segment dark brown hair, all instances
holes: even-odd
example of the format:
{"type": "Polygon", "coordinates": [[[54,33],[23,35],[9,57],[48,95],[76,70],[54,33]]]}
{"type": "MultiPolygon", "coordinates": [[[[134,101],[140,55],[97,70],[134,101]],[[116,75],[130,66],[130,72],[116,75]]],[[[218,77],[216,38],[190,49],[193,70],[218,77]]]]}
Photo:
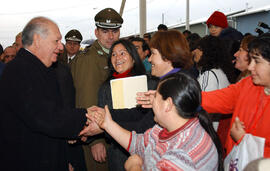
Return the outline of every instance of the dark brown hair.
{"type": "Polygon", "coordinates": [[[158,50],[161,55],[163,60],[165,61],[167,60],[172,62],[172,66],[175,68],[181,68],[188,69],[192,67],[193,63],[191,54],[188,43],[184,35],[180,32],[176,30],[167,30],[169,31],[157,32],[155,33],[150,42],[150,47],[158,50]]]}
{"type": "Polygon", "coordinates": [[[265,33],[257,37],[252,41],[248,44],[249,53],[249,57],[252,58],[253,55],[260,55],[266,60],[269,62],[270,62],[270,33],[265,33]]]}
{"type": "MultiPolygon", "coordinates": [[[[241,48],[248,52],[249,51],[248,48],[248,44],[256,38],[255,36],[249,35],[245,37],[244,37],[241,42],[240,47],[241,48]]],[[[248,56],[247,60],[250,64],[251,60],[248,56]]]]}
{"type": "Polygon", "coordinates": [[[250,35],[248,36],[244,37],[241,42],[240,47],[242,48],[246,51],[248,51],[248,44],[257,37],[250,35]]]}

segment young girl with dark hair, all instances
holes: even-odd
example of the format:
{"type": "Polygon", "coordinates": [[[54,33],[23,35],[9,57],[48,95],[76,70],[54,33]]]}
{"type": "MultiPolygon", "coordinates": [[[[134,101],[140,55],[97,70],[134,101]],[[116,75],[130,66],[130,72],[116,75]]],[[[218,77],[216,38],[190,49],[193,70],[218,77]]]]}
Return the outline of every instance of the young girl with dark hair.
{"type": "Polygon", "coordinates": [[[199,82],[203,91],[210,91],[227,87],[229,84],[234,82],[235,80],[235,76],[233,70],[233,65],[229,58],[229,53],[225,47],[224,42],[220,39],[218,37],[210,36],[204,36],[198,43],[197,47],[195,51],[197,51],[201,53],[196,53],[197,65],[198,68],[200,73],[198,79],[199,82]]]}
{"type": "Polygon", "coordinates": [[[142,168],[144,170],[156,169],[163,170],[218,170],[219,167],[222,168],[221,154],[219,154],[221,147],[216,134],[206,113],[204,112],[198,112],[201,102],[201,91],[199,83],[189,76],[183,73],[175,73],[163,78],[159,84],[154,98],[153,99],[153,109],[155,114],[154,119],[157,123],[154,127],[149,129],[143,134],[138,134],[134,131],[131,132],[121,127],[115,122],[112,119],[109,111],[107,107],[105,107],[105,112],[100,110],[94,116],[95,120],[101,128],[105,129],[118,143],[132,154],[137,154],[144,160],[142,168]]]}
{"type": "MultiPolygon", "coordinates": [[[[234,82],[235,76],[233,70],[233,65],[229,57],[229,51],[225,47],[225,43],[219,38],[211,35],[203,37],[197,44],[197,46],[194,52],[195,56],[194,60],[197,64],[197,67],[199,71],[199,75],[197,79],[201,85],[202,91],[211,91],[224,88],[234,82]]],[[[219,120],[222,124],[224,119],[218,114],[216,115],[211,115],[213,121],[213,125],[216,131],[221,127],[224,125],[219,126],[219,120]]]]}

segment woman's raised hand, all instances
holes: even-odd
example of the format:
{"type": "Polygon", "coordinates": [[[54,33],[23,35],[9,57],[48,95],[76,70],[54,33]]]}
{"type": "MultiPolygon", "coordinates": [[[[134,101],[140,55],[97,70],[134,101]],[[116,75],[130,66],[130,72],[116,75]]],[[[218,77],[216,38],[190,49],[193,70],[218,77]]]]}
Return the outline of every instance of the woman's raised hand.
{"type": "Polygon", "coordinates": [[[152,108],[153,101],[156,93],[156,90],[150,90],[146,92],[138,92],[137,95],[136,99],[138,104],[141,105],[142,105],[143,108],[152,108]]]}

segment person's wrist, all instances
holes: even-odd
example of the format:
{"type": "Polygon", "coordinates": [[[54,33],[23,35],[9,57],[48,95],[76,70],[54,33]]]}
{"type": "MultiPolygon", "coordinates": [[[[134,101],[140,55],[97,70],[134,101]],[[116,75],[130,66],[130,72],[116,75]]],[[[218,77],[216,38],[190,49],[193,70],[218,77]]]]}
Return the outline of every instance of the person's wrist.
{"type": "Polygon", "coordinates": [[[236,142],[237,145],[239,145],[243,138],[244,138],[245,134],[243,134],[236,142]]]}
{"type": "Polygon", "coordinates": [[[103,125],[103,129],[107,131],[110,126],[108,125],[110,125],[110,121],[103,121],[105,122],[101,125],[103,125]]]}
{"type": "Polygon", "coordinates": [[[117,124],[112,120],[107,120],[104,125],[104,130],[108,131],[110,127],[111,128],[114,124],[117,124]]]}

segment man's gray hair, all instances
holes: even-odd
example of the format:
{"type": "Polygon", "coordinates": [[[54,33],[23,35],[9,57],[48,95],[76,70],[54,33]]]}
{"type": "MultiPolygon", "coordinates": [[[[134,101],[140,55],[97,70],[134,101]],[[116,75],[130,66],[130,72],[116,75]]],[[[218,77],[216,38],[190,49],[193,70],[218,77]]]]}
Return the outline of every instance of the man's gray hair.
{"type": "Polygon", "coordinates": [[[26,47],[32,45],[33,41],[33,38],[34,34],[38,34],[39,35],[43,38],[46,38],[48,34],[49,30],[48,25],[50,23],[54,23],[54,22],[47,18],[43,17],[36,17],[29,21],[27,25],[25,27],[22,32],[22,43],[24,47],[26,47]]]}

